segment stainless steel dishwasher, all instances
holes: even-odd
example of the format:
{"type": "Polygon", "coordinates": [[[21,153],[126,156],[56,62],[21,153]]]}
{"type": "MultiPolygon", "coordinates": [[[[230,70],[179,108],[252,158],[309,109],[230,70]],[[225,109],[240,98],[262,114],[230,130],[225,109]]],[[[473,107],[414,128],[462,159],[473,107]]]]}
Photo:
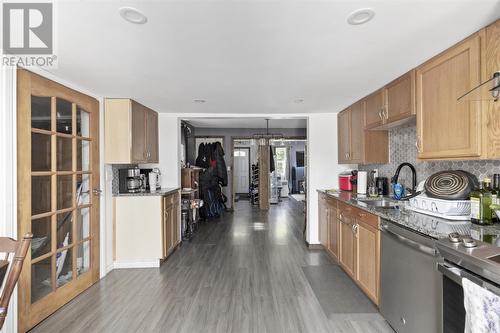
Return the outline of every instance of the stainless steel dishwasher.
{"type": "Polygon", "coordinates": [[[436,268],[437,258],[437,252],[434,247],[435,239],[382,219],[381,228],[381,251],[380,286],[381,290],[380,311],[394,330],[399,333],[423,333],[442,332],[442,279],[436,268]]]}

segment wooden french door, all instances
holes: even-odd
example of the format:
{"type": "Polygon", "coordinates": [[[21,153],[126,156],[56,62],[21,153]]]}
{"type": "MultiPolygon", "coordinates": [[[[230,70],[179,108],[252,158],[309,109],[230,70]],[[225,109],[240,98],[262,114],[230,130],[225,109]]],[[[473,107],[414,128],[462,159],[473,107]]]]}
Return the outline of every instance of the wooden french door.
{"type": "Polygon", "coordinates": [[[19,332],[27,331],[98,280],[99,274],[99,109],[97,100],[25,70],[19,69],[17,76],[17,137],[18,173],[17,178],[18,200],[18,234],[34,233],[31,249],[27,255],[19,282],[19,332]]]}

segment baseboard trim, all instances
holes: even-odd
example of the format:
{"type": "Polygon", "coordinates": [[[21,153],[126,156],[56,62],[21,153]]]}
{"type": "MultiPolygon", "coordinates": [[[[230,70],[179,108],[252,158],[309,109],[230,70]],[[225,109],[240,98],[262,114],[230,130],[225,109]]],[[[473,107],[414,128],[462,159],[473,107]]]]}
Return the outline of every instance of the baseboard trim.
{"type": "Polygon", "coordinates": [[[306,243],[305,241],[307,247],[309,248],[307,249],[314,250],[324,250],[324,246],[321,244],[311,244],[306,241],[306,243]]]}
{"type": "Polygon", "coordinates": [[[159,260],[143,261],[138,261],[114,262],[113,267],[115,269],[122,269],[143,268],[159,268],[160,266],[160,260],[158,259],[159,260]]]}

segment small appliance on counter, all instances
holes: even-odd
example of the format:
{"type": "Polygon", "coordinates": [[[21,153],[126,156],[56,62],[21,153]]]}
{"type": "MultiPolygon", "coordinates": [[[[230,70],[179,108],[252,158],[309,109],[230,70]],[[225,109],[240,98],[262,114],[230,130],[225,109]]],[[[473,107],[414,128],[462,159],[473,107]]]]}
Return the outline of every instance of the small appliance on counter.
{"type": "Polygon", "coordinates": [[[339,189],[342,191],[353,191],[353,181],[356,180],[356,176],[354,175],[355,171],[346,171],[339,174],[339,189]]]}
{"type": "Polygon", "coordinates": [[[377,189],[378,193],[378,195],[388,196],[389,194],[389,182],[387,177],[376,177],[375,181],[375,185],[377,189]]]}
{"type": "Polygon", "coordinates": [[[161,173],[159,169],[157,168],[143,168],[145,169],[140,169],[140,173],[144,175],[145,180],[145,184],[144,186],[146,191],[150,191],[153,192],[161,188],[161,173]],[[153,189],[152,190],[151,185],[154,181],[153,189]]]}
{"type": "Polygon", "coordinates": [[[368,172],[366,171],[358,171],[357,174],[357,194],[364,195],[368,194],[367,193],[368,183],[368,172]]]}
{"type": "Polygon", "coordinates": [[[119,169],[119,193],[138,193],[144,191],[145,187],[145,177],[141,173],[139,168],[131,168],[127,169],[119,169]]]}

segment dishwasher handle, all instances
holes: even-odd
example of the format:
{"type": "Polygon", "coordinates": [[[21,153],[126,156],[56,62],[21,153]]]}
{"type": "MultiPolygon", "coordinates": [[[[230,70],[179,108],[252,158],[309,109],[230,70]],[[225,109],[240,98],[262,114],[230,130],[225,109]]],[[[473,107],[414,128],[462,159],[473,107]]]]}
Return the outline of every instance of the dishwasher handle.
{"type": "Polygon", "coordinates": [[[490,291],[495,294],[500,296],[500,288],[492,283],[491,283],[468,271],[459,267],[448,262],[438,263],[437,267],[439,272],[450,279],[454,282],[461,286],[462,286],[462,279],[465,278],[481,287],[486,289],[490,291]]]}
{"type": "Polygon", "coordinates": [[[437,256],[437,251],[434,247],[430,247],[410,239],[402,235],[394,230],[387,224],[381,223],[380,226],[381,231],[395,239],[400,242],[420,252],[422,252],[431,256],[437,256]]]}

